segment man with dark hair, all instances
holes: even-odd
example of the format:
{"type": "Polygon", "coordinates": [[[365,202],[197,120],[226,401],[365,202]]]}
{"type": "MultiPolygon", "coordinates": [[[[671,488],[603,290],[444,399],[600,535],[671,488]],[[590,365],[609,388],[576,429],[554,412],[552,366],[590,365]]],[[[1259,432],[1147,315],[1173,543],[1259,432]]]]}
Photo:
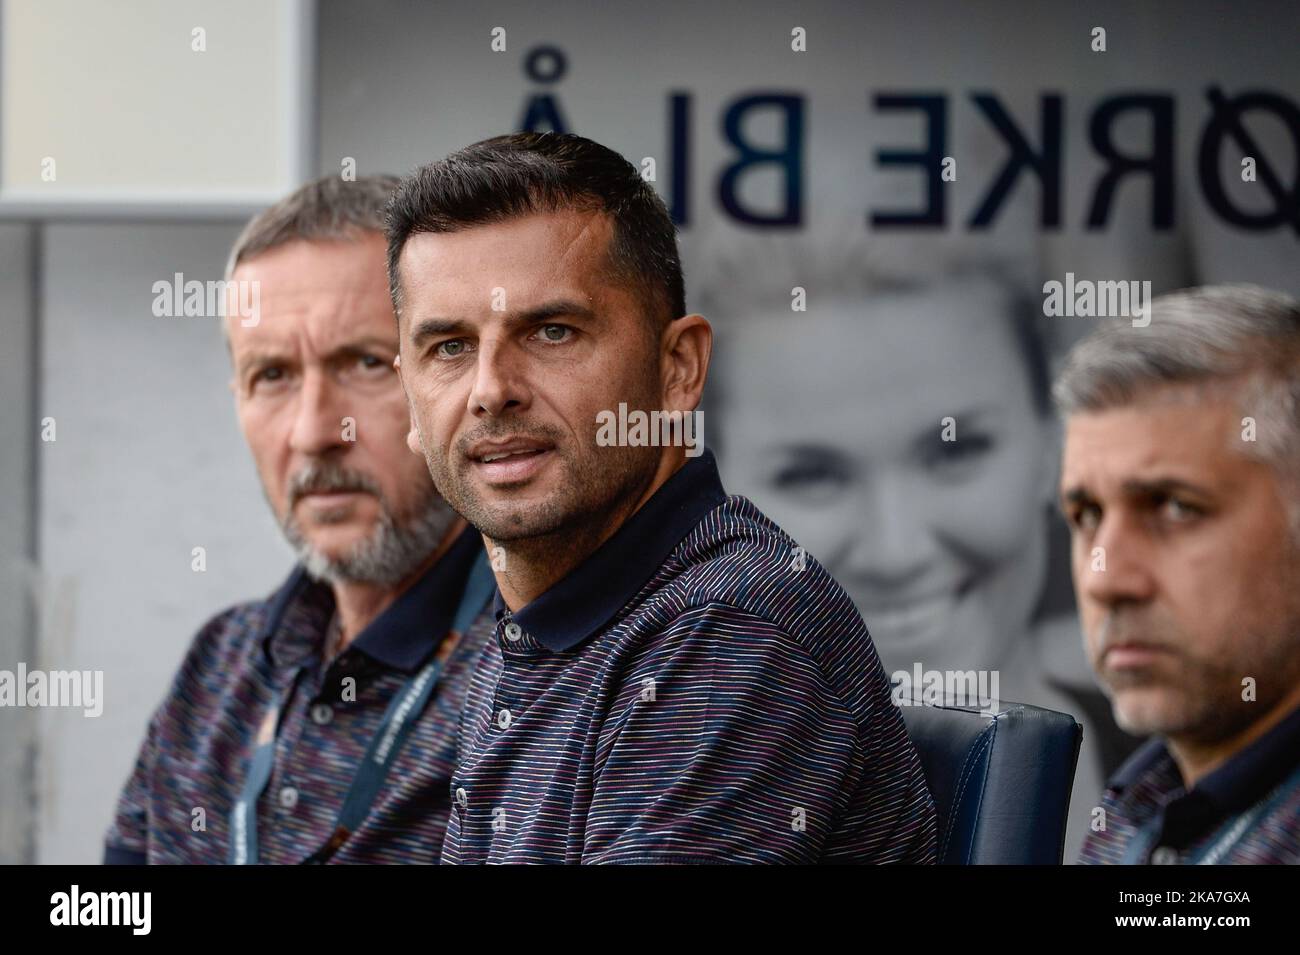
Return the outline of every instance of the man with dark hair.
{"type": "Polygon", "coordinates": [[[748,501],[724,494],[711,452],[690,459],[683,446],[704,385],[713,336],[705,318],[685,312],[675,231],[664,204],[626,159],[578,136],[545,133],[490,138],[421,169],[400,184],[389,207],[388,266],[399,325],[401,375],[411,408],[411,448],[422,448],[435,483],[449,503],[483,534],[497,578],[496,627],[478,659],[463,716],[444,862],[932,862],[936,843],[934,806],[870,637],[852,602],[824,570],[748,501]],[[617,439],[598,424],[617,412],[617,439]]]}
{"type": "Polygon", "coordinates": [[[227,267],[228,292],[256,282],[261,306],[256,321],[226,320],[237,412],[270,505],[301,563],[271,597],[235,606],[211,619],[196,636],[169,695],[154,715],[106,841],[106,861],[166,863],[436,862],[450,807],[447,793],[461,708],[472,662],[491,625],[485,609],[492,585],[478,535],[440,499],[420,458],[406,448],[407,413],[401,386],[391,366],[398,346],[383,264],[382,210],[397,179],[377,176],[349,182],[332,176],[310,183],[253,219],[237,240],[227,267]]]}
{"type": "Polygon", "coordinates": [[[1067,423],[1060,500],[1072,530],[1074,577],[1088,655],[1122,729],[1151,738],[1111,779],[1101,799],[1099,818],[1083,847],[1080,861],[1091,864],[1300,864],[1300,302],[1258,287],[1226,285],[1187,290],[1154,300],[1148,326],[1110,322],[1074,348],[1055,389],[1067,423]]]}

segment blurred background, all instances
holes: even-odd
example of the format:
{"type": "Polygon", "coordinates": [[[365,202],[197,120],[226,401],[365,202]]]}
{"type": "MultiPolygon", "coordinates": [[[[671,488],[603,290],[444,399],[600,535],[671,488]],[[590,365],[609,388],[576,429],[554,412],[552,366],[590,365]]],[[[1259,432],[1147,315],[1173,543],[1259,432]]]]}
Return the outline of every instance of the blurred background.
{"type": "Polygon", "coordinates": [[[274,590],[293,561],[265,504],[234,417],[217,317],[155,316],[155,282],[220,280],[229,246],[246,218],[310,177],[406,171],[486,136],[523,129],[566,129],[612,146],[652,178],[680,225],[689,307],[714,321],[718,337],[704,427],[730,491],[751,497],[839,578],[861,608],[888,668],[998,669],[1001,697],[1070,711],[1086,725],[1074,819],[1133,742],[1117,732],[1087,673],[1073,611],[1063,528],[1053,508],[1058,431],[1044,390],[1052,368],[1091,320],[1044,315],[1043,282],[1081,279],[1150,281],[1154,294],[1192,284],[1244,280],[1300,294],[1300,67],[1295,3],[816,2],[489,3],[268,0],[3,0],[0,24],[0,668],[103,670],[105,703],[98,719],[74,709],[0,708],[0,862],[93,862],[148,720],[196,630],[218,610],[274,590]],[[939,440],[944,418],[956,421],[957,442],[939,440]]]}

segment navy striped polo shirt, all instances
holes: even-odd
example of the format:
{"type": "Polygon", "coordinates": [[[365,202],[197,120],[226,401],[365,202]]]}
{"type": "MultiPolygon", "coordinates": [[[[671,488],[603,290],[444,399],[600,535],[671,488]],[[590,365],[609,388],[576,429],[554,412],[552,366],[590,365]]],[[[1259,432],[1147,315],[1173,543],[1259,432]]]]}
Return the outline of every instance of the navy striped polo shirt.
{"type": "MultiPolygon", "coordinates": [[[[270,780],[256,806],[260,862],[298,864],[324,845],[331,834],[346,793],[393,697],[433,654],[450,627],[473,561],[482,553],[482,537],[468,527],[439,561],[395,600],[332,661],[322,661],[322,645],[335,608],[331,587],[309,579],[300,567],[270,599],[236,605],[211,619],[196,636],[167,696],[155,712],[106,839],[106,863],[226,863],[232,810],[248,774],[259,728],[278,691],[288,693],[270,780]]],[[[490,638],[492,620],[490,604],[450,654],[434,696],[415,723],[366,819],[330,860],[335,863],[437,862],[450,806],[448,788],[455,756],[458,720],[478,644],[490,638]]]]}
{"type": "Polygon", "coordinates": [[[937,853],[934,804],[867,629],[848,596],[824,569],[746,499],[725,493],[709,451],[683,465],[616,533],[570,574],[512,616],[497,597],[495,635],[481,644],[462,718],[460,752],[451,787],[453,806],[442,858],[447,863],[518,862],[558,863],[933,862],[937,853]]]}
{"type": "Polygon", "coordinates": [[[1113,775],[1102,798],[1098,823],[1086,838],[1080,854],[1080,864],[1181,864],[1195,862],[1209,864],[1300,864],[1300,711],[1298,707],[1280,722],[1187,790],[1180,771],[1165,743],[1157,737],[1147,742],[1113,775]]]}

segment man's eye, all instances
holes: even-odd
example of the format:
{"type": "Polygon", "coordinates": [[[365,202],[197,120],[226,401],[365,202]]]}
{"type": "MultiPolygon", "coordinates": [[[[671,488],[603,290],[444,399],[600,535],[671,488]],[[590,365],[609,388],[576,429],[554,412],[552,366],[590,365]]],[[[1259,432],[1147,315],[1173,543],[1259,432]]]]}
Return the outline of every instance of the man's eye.
{"type": "Polygon", "coordinates": [[[1100,511],[1095,505],[1084,505],[1074,509],[1068,513],[1068,522],[1077,529],[1083,532],[1094,532],[1100,521],[1100,511]]]}
{"type": "Polygon", "coordinates": [[[435,352],[439,358],[454,358],[459,357],[465,353],[468,349],[467,343],[461,339],[455,339],[442,342],[436,347],[435,352]]]}
{"type": "Polygon", "coordinates": [[[1172,497],[1166,499],[1162,504],[1160,509],[1163,517],[1174,523],[1184,523],[1194,519],[1202,513],[1201,509],[1189,503],[1172,497]]]}
{"type": "Polygon", "coordinates": [[[542,340],[551,343],[558,343],[566,340],[570,335],[571,329],[564,325],[552,324],[541,326],[540,333],[542,340]]]}
{"type": "Polygon", "coordinates": [[[284,369],[278,366],[269,366],[259,370],[252,375],[251,382],[254,386],[260,383],[272,383],[284,379],[284,369]]]}
{"type": "Polygon", "coordinates": [[[358,361],[365,369],[377,369],[389,367],[384,361],[376,356],[367,354],[359,356],[358,361]]]}

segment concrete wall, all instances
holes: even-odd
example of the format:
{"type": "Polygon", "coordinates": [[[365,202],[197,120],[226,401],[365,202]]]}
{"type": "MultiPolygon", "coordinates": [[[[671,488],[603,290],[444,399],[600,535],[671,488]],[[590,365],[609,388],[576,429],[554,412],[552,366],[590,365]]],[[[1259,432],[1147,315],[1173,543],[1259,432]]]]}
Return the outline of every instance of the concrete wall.
{"type": "MultiPolygon", "coordinates": [[[[38,264],[35,228],[22,224],[0,224],[0,449],[0,550],[0,669],[13,671],[19,662],[31,659],[37,648],[30,604],[27,595],[35,567],[37,542],[35,530],[36,485],[34,436],[37,430],[34,408],[38,264]]],[[[36,753],[35,712],[14,710],[0,716],[0,865],[31,861],[35,850],[33,771],[36,753]]]]}

